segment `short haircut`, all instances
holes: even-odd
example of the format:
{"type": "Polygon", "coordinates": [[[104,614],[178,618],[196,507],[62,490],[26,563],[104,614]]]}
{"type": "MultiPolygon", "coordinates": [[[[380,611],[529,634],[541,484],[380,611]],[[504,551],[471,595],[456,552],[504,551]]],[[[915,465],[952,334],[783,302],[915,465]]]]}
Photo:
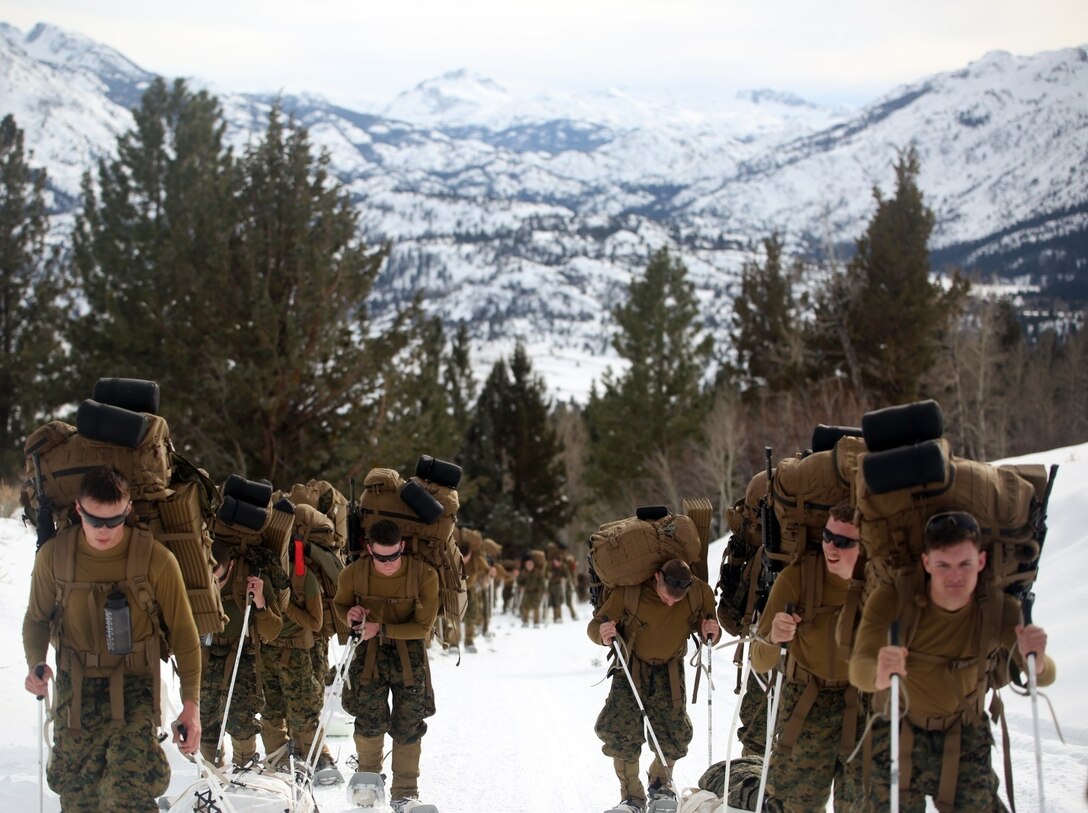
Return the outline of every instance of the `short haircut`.
{"type": "Polygon", "coordinates": [[[106,504],[130,500],[130,492],[129,485],[120,471],[112,466],[105,465],[93,468],[86,472],[81,479],[78,494],[79,499],[88,498],[106,504]]]}
{"type": "Polygon", "coordinates": [[[380,520],[371,527],[368,536],[368,540],[371,544],[375,544],[389,546],[396,545],[402,540],[401,532],[396,523],[390,520],[380,520]]]}
{"type": "Polygon", "coordinates": [[[849,499],[843,499],[830,508],[829,512],[829,516],[837,521],[846,523],[852,525],[857,525],[856,509],[849,499]]]}
{"type": "Polygon", "coordinates": [[[693,583],[692,571],[687,563],[680,559],[670,559],[660,568],[666,593],[673,598],[683,598],[693,583]]]}
{"type": "Polygon", "coordinates": [[[953,510],[935,514],[928,519],[923,534],[924,551],[930,551],[950,547],[965,541],[971,541],[977,548],[982,549],[981,533],[976,519],[969,512],[953,510]]]}

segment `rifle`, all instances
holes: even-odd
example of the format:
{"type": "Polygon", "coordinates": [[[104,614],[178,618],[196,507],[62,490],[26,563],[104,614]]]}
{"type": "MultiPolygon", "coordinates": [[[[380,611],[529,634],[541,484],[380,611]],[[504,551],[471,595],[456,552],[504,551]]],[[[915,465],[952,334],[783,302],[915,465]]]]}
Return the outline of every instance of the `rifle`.
{"type": "Polygon", "coordinates": [[[755,607],[753,621],[757,620],[762,613],[777,573],[774,562],[769,557],[772,541],[771,524],[774,519],[773,509],[771,503],[773,487],[772,474],[772,447],[765,445],[765,460],[767,479],[767,494],[760,502],[762,548],[761,552],[762,562],[759,579],[758,596],[755,607]]]}
{"type": "Polygon", "coordinates": [[[347,562],[352,562],[360,556],[364,548],[362,541],[361,509],[359,504],[355,499],[355,477],[350,477],[349,482],[349,496],[347,520],[347,533],[348,537],[346,546],[347,562]]]}
{"type": "Polygon", "coordinates": [[[40,459],[40,452],[34,451],[32,457],[34,468],[34,480],[36,496],[38,503],[36,522],[37,538],[36,550],[40,549],[42,545],[56,534],[56,528],[53,513],[53,507],[51,501],[45,493],[41,472],[40,459]]]}

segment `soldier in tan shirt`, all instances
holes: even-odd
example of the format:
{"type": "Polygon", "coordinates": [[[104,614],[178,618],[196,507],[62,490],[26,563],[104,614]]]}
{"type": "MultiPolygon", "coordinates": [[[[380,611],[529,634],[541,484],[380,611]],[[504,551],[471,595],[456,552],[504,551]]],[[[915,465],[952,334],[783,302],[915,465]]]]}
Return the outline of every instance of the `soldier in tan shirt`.
{"type": "MultiPolygon", "coordinates": [[[[994,682],[993,669],[1003,667],[1010,651],[1022,668],[1027,653],[1035,653],[1038,685],[1049,685],[1055,678],[1055,664],[1046,654],[1047,633],[1040,627],[1021,624],[1019,603],[996,588],[990,573],[982,575],[988,561],[976,520],[968,512],[949,511],[930,517],[925,528],[921,588],[914,590],[909,579],[900,576],[895,584],[878,587],[867,601],[850,663],[850,681],[866,692],[884,692],[890,687],[892,675],[898,675],[909,705],[900,725],[900,809],[906,813],[925,810],[925,796],[932,797],[940,811],[1006,810],[997,793],[999,781],[991,766],[992,733],[984,709],[985,695],[994,682]],[[901,646],[888,645],[888,630],[892,620],[899,620],[906,639],[901,646]],[[993,624],[987,624],[991,613],[1000,613],[993,624]]],[[[873,774],[864,809],[887,809],[890,793],[889,725],[879,721],[873,728],[874,743],[873,774]]],[[[886,694],[875,697],[874,707],[881,708],[886,694]]]]}

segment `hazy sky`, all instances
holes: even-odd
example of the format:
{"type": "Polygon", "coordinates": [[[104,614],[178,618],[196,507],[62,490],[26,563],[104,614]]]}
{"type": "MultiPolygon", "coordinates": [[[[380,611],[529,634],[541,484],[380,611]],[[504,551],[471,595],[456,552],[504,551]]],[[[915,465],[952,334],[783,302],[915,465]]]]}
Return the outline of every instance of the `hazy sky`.
{"type": "Polygon", "coordinates": [[[107,0],[0,0],[0,19],[26,32],[39,20],[72,29],[113,46],[142,67],[165,76],[195,76],[232,91],[312,91],[341,102],[384,102],[421,81],[460,67],[493,79],[513,90],[654,89],[713,95],[737,89],[771,87],[821,102],[861,104],[901,84],[941,71],[958,69],[993,49],[1024,55],[1088,43],[1088,0],[712,0],[252,0],[107,0]]]}

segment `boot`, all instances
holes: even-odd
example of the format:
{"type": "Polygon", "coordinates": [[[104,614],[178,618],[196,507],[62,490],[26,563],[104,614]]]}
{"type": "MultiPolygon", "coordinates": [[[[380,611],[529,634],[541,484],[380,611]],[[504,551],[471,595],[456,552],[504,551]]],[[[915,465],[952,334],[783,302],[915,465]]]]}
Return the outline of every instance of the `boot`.
{"type": "Polygon", "coordinates": [[[675,799],[675,795],[669,786],[669,779],[675,760],[666,759],[664,766],[656,754],[648,772],[650,799],[666,798],[675,799]]]}
{"type": "Polygon", "coordinates": [[[200,752],[202,757],[206,762],[214,767],[222,767],[222,760],[216,760],[216,742],[212,741],[202,741],[200,743],[200,752]]]}
{"type": "Polygon", "coordinates": [[[356,734],[354,738],[357,750],[358,766],[358,771],[380,774],[382,768],[383,756],[384,736],[366,737],[356,734]]]}
{"type": "Polygon", "coordinates": [[[239,738],[231,735],[232,746],[233,750],[232,761],[233,765],[240,767],[248,766],[256,761],[257,756],[256,735],[252,735],[247,738],[239,738]]]}
{"type": "Polygon", "coordinates": [[[419,766],[421,751],[421,740],[417,740],[409,744],[393,742],[392,753],[392,783],[389,797],[393,800],[399,800],[409,798],[418,799],[418,786],[419,766]]]}
{"type": "Polygon", "coordinates": [[[286,746],[288,741],[285,721],[281,719],[261,719],[261,736],[264,746],[267,764],[271,767],[287,763],[287,751],[286,746]]]}
{"type": "Polygon", "coordinates": [[[638,759],[627,761],[619,757],[614,757],[614,767],[616,774],[620,781],[621,791],[621,798],[626,802],[632,799],[641,800],[644,807],[646,795],[639,774],[639,763],[638,759]]]}

